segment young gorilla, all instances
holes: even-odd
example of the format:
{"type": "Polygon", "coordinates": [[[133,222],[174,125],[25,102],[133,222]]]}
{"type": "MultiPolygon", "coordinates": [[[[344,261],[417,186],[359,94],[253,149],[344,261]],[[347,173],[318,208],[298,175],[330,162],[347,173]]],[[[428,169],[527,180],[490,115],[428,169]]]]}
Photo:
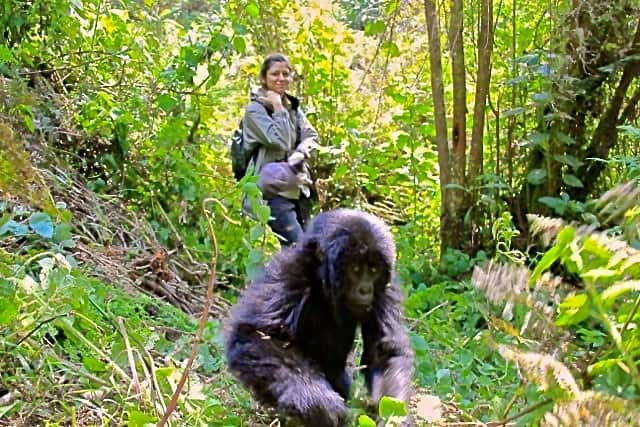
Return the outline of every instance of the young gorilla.
{"type": "Polygon", "coordinates": [[[345,401],[348,397],[351,379],[345,368],[358,325],[360,325],[364,346],[361,362],[369,391],[375,403],[385,394],[409,402],[413,365],[413,355],[407,333],[401,321],[401,291],[394,282],[395,245],[388,227],[376,217],[359,211],[341,209],[320,214],[309,227],[297,247],[284,249],[269,262],[262,278],[251,283],[237,303],[227,326],[225,345],[228,366],[237,378],[252,391],[259,401],[275,407],[282,413],[298,418],[307,426],[341,426],[346,423],[347,413],[345,401]]]}

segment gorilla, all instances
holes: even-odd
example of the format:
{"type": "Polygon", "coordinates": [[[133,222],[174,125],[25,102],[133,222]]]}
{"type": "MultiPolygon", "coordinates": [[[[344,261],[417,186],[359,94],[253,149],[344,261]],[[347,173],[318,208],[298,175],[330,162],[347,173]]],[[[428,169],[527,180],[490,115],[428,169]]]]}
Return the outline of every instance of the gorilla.
{"type": "Polygon", "coordinates": [[[299,421],[306,426],[330,427],[346,425],[348,412],[346,404],[352,379],[346,369],[347,359],[352,349],[358,326],[363,338],[362,368],[369,393],[377,406],[381,397],[386,395],[409,402],[413,369],[413,354],[407,332],[402,322],[402,292],[394,280],[395,258],[395,245],[389,228],[375,216],[357,210],[339,209],[319,214],[309,226],[295,247],[285,248],[271,259],[260,278],[250,283],[234,307],[225,329],[225,351],[228,367],[241,383],[251,391],[256,399],[299,421]]]}

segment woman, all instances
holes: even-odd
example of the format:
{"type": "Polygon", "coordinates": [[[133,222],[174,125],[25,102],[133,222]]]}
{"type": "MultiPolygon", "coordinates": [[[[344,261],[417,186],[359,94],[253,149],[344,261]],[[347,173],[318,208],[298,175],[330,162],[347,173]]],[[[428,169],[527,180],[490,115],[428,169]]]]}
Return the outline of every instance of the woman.
{"type": "MultiPolygon", "coordinates": [[[[263,195],[271,210],[272,220],[268,223],[283,245],[289,246],[296,242],[310,213],[309,197],[311,189],[310,173],[306,161],[317,146],[317,133],[299,107],[299,100],[287,93],[293,78],[293,69],[287,57],[279,52],[266,57],[260,71],[261,88],[251,95],[251,101],[246,107],[243,122],[243,134],[245,149],[253,153],[252,160],[255,173],[260,176],[259,185],[263,191],[263,195]]],[[[245,209],[251,210],[245,199],[245,209]]]]}

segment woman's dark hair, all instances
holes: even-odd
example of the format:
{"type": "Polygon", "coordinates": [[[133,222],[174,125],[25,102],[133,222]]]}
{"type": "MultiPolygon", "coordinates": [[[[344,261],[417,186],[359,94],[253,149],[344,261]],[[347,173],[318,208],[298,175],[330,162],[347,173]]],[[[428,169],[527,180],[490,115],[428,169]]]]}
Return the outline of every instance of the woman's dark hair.
{"type": "Polygon", "coordinates": [[[260,77],[262,81],[266,81],[266,76],[269,69],[274,63],[281,62],[285,63],[291,72],[294,71],[292,66],[288,58],[284,54],[280,53],[272,53],[267,56],[264,60],[260,70],[260,77]]]}

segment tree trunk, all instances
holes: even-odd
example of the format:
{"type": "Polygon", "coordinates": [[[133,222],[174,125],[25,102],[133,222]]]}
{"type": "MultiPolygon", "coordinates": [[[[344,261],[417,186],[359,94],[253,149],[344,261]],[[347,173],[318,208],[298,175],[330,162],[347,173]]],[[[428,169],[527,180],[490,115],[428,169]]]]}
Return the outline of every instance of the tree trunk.
{"type": "Polygon", "coordinates": [[[481,0],[480,5],[480,27],[478,45],[478,70],[477,74],[472,133],[471,142],[471,156],[469,170],[469,183],[473,184],[475,179],[482,173],[483,155],[483,140],[485,121],[486,100],[489,89],[491,73],[491,59],[493,44],[493,4],[492,0],[481,0]]]}
{"type": "Polygon", "coordinates": [[[432,95],[434,110],[436,134],[435,139],[437,148],[440,173],[441,209],[440,236],[441,240],[441,255],[445,249],[454,245],[450,231],[453,225],[453,210],[451,190],[448,186],[451,182],[451,169],[448,146],[447,127],[442,62],[441,58],[440,27],[438,15],[435,5],[432,0],[425,0],[424,3],[426,20],[428,32],[432,95]]]}
{"type": "Polygon", "coordinates": [[[464,225],[464,218],[467,211],[468,202],[464,189],[466,185],[466,80],[464,57],[463,32],[464,20],[463,0],[453,0],[450,19],[449,36],[449,48],[451,53],[452,63],[453,97],[452,152],[452,169],[451,180],[454,185],[451,192],[452,216],[453,227],[447,230],[454,242],[451,247],[457,249],[469,249],[469,240],[464,225]]]}

